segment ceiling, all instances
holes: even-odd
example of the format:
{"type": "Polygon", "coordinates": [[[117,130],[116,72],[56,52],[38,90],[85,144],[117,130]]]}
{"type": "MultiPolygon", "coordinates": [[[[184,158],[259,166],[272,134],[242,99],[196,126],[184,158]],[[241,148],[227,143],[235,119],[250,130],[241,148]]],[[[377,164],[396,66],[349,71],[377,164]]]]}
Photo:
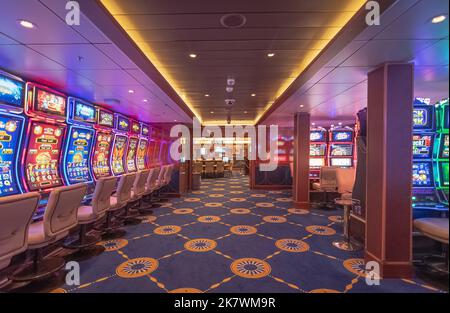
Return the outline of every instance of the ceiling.
{"type": "Polygon", "coordinates": [[[415,62],[415,97],[430,97],[433,102],[449,97],[449,29],[448,18],[443,23],[437,24],[430,23],[433,17],[443,14],[448,16],[448,0],[402,0],[391,6],[381,17],[381,25],[376,27],[368,27],[336,55],[287,99],[282,103],[269,115],[262,119],[263,123],[293,126],[293,114],[301,111],[310,112],[313,120],[317,125],[328,126],[339,121],[346,123],[354,122],[356,112],[367,106],[367,73],[384,62],[415,62]]]}
{"type": "Polygon", "coordinates": [[[97,103],[146,122],[192,122],[191,116],[182,109],[124,53],[88,19],[82,14],[80,25],[71,27],[65,23],[65,1],[57,0],[0,0],[2,15],[0,19],[0,68],[13,73],[26,80],[40,82],[73,96],[97,103]],[[38,26],[34,29],[25,29],[16,22],[20,19],[31,21],[38,26]],[[133,90],[133,95],[128,91],[133,90]]]}
{"type": "Polygon", "coordinates": [[[254,124],[258,118],[288,87],[364,4],[365,0],[286,0],[272,1],[250,0],[245,1],[239,0],[220,1],[202,0],[179,1],[175,0],[99,0],[192,110],[200,117],[204,124],[224,124],[229,116],[235,124],[254,124]],[[221,23],[221,19],[224,15],[236,12],[244,16],[247,22],[240,28],[226,28],[221,23]],[[229,93],[225,90],[229,76],[235,79],[234,91],[229,93]],[[228,117],[226,99],[236,99],[228,117]],[[274,53],[274,57],[268,57],[268,53],[274,53]],[[196,54],[196,58],[191,58],[189,54],[196,54]]]}

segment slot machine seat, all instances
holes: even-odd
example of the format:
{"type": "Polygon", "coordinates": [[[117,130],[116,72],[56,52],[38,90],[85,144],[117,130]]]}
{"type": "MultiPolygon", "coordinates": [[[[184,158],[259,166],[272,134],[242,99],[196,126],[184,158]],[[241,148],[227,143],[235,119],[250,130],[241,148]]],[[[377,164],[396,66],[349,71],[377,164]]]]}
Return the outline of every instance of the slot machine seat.
{"type": "Polygon", "coordinates": [[[139,211],[142,214],[146,215],[153,214],[152,208],[160,207],[162,205],[155,203],[157,201],[152,201],[152,194],[157,190],[158,186],[158,182],[157,182],[161,168],[157,167],[150,170],[145,186],[145,190],[143,196],[144,201],[148,203],[148,205],[142,206],[142,202],[139,211]]]}
{"type": "Polygon", "coordinates": [[[106,214],[111,205],[110,199],[117,182],[117,178],[113,176],[109,177],[100,178],[97,182],[90,205],[80,206],[77,213],[78,221],[80,228],[78,239],[64,246],[70,249],[81,249],[70,257],[80,259],[93,254],[97,255],[104,251],[104,247],[96,245],[93,250],[92,247],[101,239],[97,236],[91,235],[87,235],[87,227],[101,220],[106,214]]]}
{"type": "Polygon", "coordinates": [[[130,200],[131,198],[131,190],[134,182],[135,174],[125,174],[120,177],[116,191],[117,192],[110,197],[110,206],[107,212],[106,224],[103,229],[102,239],[107,240],[112,239],[116,239],[124,236],[126,232],[122,227],[121,229],[122,224],[119,219],[117,212],[125,208],[130,200]],[[114,218],[118,221],[113,221],[114,218]]]}
{"type": "Polygon", "coordinates": [[[448,250],[449,240],[449,218],[420,218],[415,220],[414,221],[414,227],[421,233],[425,236],[434,240],[442,244],[443,245],[444,255],[426,257],[423,261],[425,265],[431,268],[437,272],[447,274],[448,276],[449,270],[449,254],[448,250]]]}
{"type": "Polygon", "coordinates": [[[132,206],[131,205],[127,206],[126,217],[126,224],[131,224],[135,225],[140,224],[142,220],[135,217],[139,214],[138,210],[133,210],[133,208],[139,208],[141,205],[141,201],[145,192],[146,184],[150,171],[149,170],[145,170],[137,173],[135,178],[131,192],[131,196],[130,203],[136,203],[136,205],[132,206]]]}
{"type": "Polygon", "coordinates": [[[62,269],[65,264],[64,259],[59,257],[52,257],[44,258],[43,252],[44,248],[66,237],[72,229],[78,225],[78,220],[77,216],[78,208],[87,192],[87,185],[82,183],[69,186],[59,187],[51,191],[42,221],[31,224],[29,228],[28,239],[28,249],[33,250],[34,254],[33,263],[25,267],[12,275],[11,280],[19,282],[24,282],[37,280],[46,278],[62,269]]]}
{"type": "Polygon", "coordinates": [[[158,178],[155,184],[155,191],[157,192],[156,199],[155,203],[156,202],[160,203],[161,202],[166,202],[169,200],[160,198],[161,193],[161,189],[165,186],[165,180],[166,174],[169,169],[169,165],[165,165],[161,167],[161,172],[160,170],[158,178]]]}
{"type": "Polygon", "coordinates": [[[351,198],[352,193],[355,180],[355,174],[356,172],[354,168],[338,168],[336,174],[337,184],[338,186],[337,191],[341,194],[343,198],[351,198]]]}
{"type": "MultiPolygon", "coordinates": [[[[40,193],[35,192],[25,194],[8,196],[0,198],[0,271],[6,268],[10,265],[11,260],[14,256],[18,255],[27,250],[28,244],[27,238],[30,224],[34,213],[37,209],[40,197],[40,193]]],[[[4,287],[11,282],[6,275],[0,274],[0,287],[4,287]]]]}
{"type": "Polygon", "coordinates": [[[312,188],[323,192],[323,201],[319,204],[318,208],[325,209],[334,209],[334,204],[329,198],[329,193],[334,193],[338,191],[337,167],[321,167],[320,172],[320,179],[319,184],[314,183],[312,188]]]}
{"type": "MultiPolygon", "coordinates": [[[[160,186],[160,190],[169,186],[171,181],[172,175],[174,169],[174,165],[172,163],[171,165],[167,165],[166,171],[165,171],[162,182],[160,186]]],[[[159,202],[166,202],[169,200],[166,198],[161,198],[160,197],[159,202]]]]}

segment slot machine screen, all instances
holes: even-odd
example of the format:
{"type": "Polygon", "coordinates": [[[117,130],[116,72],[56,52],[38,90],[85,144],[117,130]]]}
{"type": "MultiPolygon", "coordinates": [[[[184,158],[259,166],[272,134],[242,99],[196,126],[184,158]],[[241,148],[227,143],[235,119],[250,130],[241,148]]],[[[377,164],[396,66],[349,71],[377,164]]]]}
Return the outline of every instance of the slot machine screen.
{"type": "Polygon", "coordinates": [[[353,132],[351,131],[333,131],[332,134],[332,142],[352,142],[353,140],[353,132]]]}
{"type": "Polygon", "coordinates": [[[146,156],[148,149],[148,140],[142,139],[139,142],[137,153],[137,159],[136,157],[137,162],[137,166],[138,170],[142,170],[146,169],[146,156]]]}
{"type": "Polygon", "coordinates": [[[442,158],[449,158],[449,136],[448,134],[444,134],[442,139],[441,142],[439,157],[442,158]]]}
{"type": "Polygon", "coordinates": [[[36,94],[35,105],[34,109],[41,112],[46,113],[57,116],[66,117],[66,98],[62,96],[46,91],[42,89],[36,88],[36,94]]]}
{"type": "Polygon", "coordinates": [[[118,116],[117,129],[121,131],[128,132],[130,131],[130,121],[128,119],[121,116],[118,116]]]}
{"type": "Polygon", "coordinates": [[[439,162],[439,167],[441,182],[441,186],[444,187],[449,187],[449,162],[441,162],[440,164],[439,162]]]}
{"type": "Polygon", "coordinates": [[[342,167],[351,167],[352,165],[352,159],[348,158],[333,158],[329,161],[331,161],[331,166],[342,167]]]}
{"type": "Polygon", "coordinates": [[[413,135],[413,157],[416,158],[431,158],[432,154],[433,141],[433,137],[430,135],[413,135]]]}
{"type": "Polygon", "coordinates": [[[131,132],[134,134],[140,135],[141,133],[141,127],[140,123],[136,122],[133,121],[131,124],[131,132]]]}
{"type": "Polygon", "coordinates": [[[106,177],[110,176],[110,155],[111,145],[113,138],[113,134],[109,132],[98,131],[94,148],[94,152],[92,158],[92,167],[95,177],[98,179],[102,177],[106,177]]]}
{"type": "Polygon", "coordinates": [[[113,113],[108,112],[103,110],[99,110],[98,119],[98,125],[113,128],[114,126],[114,117],[113,113]]]}
{"type": "Polygon", "coordinates": [[[23,126],[23,119],[0,114],[0,197],[16,194],[20,192],[17,180],[16,172],[17,170],[16,158],[19,153],[19,148],[23,126]]]}
{"type": "Polygon", "coordinates": [[[326,154],[326,144],[311,144],[310,147],[310,156],[325,156],[326,154]]]}
{"type": "Polygon", "coordinates": [[[37,122],[33,122],[31,125],[31,131],[27,148],[24,167],[26,181],[30,190],[33,191],[55,187],[62,185],[61,176],[59,170],[59,165],[61,146],[65,128],[64,126],[48,124],[37,122]]]}
{"type": "Polygon", "coordinates": [[[137,170],[136,167],[136,154],[138,146],[138,140],[139,139],[131,137],[133,138],[130,138],[127,152],[126,159],[127,171],[130,172],[134,172],[137,170]]]}
{"type": "Polygon", "coordinates": [[[353,145],[349,144],[331,144],[330,147],[331,150],[330,151],[331,156],[352,156],[353,154],[353,145]]]}
{"type": "Polygon", "coordinates": [[[94,131],[90,129],[77,128],[73,127],[70,132],[69,137],[68,150],[67,148],[65,163],[67,178],[70,184],[74,184],[82,182],[87,182],[92,180],[89,168],[89,159],[94,133],[94,131]]]}
{"type": "Polygon", "coordinates": [[[76,101],[74,106],[73,119],[77,121],[94,124],[96,121],[96,110],[93,106],[76,101]]]}
{"type": "Polygon", "coordinates": [[[320,167],[325,166],[325,159],[323,158],[310,158],[309,162],[309,166],[312,167],[320,167]]]}
{"type": "Polygon", "coordinates": [[[431,130],[435,127],[433,127],[434,116],[434,107],[432,106],[424,106],[422,107],[415,107],[413,110],[413,128],[416,130],[431,130]]]}
{"type": "Polygon", "coordinates": [[[22,82],[13,79],[6,76],[0,74],[0,103],[4,103],[18,107],[23,107],[24,85],[22,82]]]}
{"type": "Polygon", "coordinates": [[[150,131],[149,126],[145,125],[142,125],[142,136],[148,136],[150,131]]]}
{"type": "Polygon", "coordinates": [[[310,141],[313,142],[325,142],[326,140],[326,133],[323,131],[311,131],[310,134],[310,141]]]}
{"type": "Polygon", "coordinates": [[[412,174],[412,181],[413,187],[431,187],[433,181],[432,166],[431,162],[415,162],[413,163],[412,174]]]}
{"type": "Polygon", "coordinates": [[[124,159],[127,146],[127,142],[128,138],[126,136],[120,135],[116,135],[114,144],[112,152],[111,163],[112,172],[116,175],[120,175],[125,173],[124,164],[124,159]]]}

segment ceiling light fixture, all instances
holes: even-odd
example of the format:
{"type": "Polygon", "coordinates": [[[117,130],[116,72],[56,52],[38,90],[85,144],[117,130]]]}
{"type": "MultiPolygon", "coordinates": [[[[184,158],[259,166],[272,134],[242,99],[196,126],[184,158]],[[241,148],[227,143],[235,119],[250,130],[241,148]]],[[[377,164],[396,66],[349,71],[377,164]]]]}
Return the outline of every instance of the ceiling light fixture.
{"type": "Polygon", "coordinates": [[[192,58],[196,58],[197,56],[197,54],[193,53],[189,54],[189,57],[192,58]]]}
{"type": "Polygon", "coordinates": [[[275,53],[269,53],[266,55],[270,58],[275,56],[275,53]]]}
{"type": "Polygon", "coordinates": [[[214,114],[214,111],[209,112],[212,114],[214,114]]]}
{"type": "Polygon", "coordinates": [[[305,105],[300,105],[300,108],[303,108],[304,106],[305,105]]]}
{"type": "Polygon", "coordinates": [[[32,22],[25,20],[18,20],[19,25],[25,28],[29,29],[33,29],[37,28],[36,24],[32,23],[32,22]]]}
{"type": "Polygon", "coordinates": [[[437,24],[442,22],[446,20],[447,17],[444,15],[440,15],[438,16],[434,16],[436,17],[432,18],[431,22],[434,24],[437,24]]]}
{"type": "Polygon", "coordinates": [[[207,97],[211,96],[208,94],[203,95],[206,97],[207,97]]]}
{"type": "Polygon", "coordinates": [[[250,95],[253,97],[255,97],[257,95],[254,93],[250,95]]]}
{"type": "Polygon", "coordinates": [[[247,114],[248,112],[249,111],[244,111],[244,114],[247,114]]]}
{"type": "Polygon", "coordinates": [[[143,102],[148,102],[148,99],[143,99],[143,102]]]}
{"type": "Polygon", "coordinates": [[[341,126],[342,124],[342,122],[337,123],[341,126]]]}
{"type": "Polygon", "coordinates": [[[313,126],[317,125],[313,122],[312,125],[313,126]]]}
{"type": "Polygon", "coordinates": [[[127,93],[133,94],[135,91],[131,89],[127,91],[129,92],[127,93]]]}

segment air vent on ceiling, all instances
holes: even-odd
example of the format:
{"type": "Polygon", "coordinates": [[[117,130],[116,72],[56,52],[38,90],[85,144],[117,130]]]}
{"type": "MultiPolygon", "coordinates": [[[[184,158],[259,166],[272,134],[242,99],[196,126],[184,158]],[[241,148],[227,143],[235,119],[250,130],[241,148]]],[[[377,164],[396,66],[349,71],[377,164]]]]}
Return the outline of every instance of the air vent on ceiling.
{"type": "Polygon", "coordinates": [[[222,25],[226,28],[238,28],[243,27],[246,23],[246,18],[244,15],[235,13],[230,13],[232,14],[227,14],[221,17],[220,21],[222,25]]]}

